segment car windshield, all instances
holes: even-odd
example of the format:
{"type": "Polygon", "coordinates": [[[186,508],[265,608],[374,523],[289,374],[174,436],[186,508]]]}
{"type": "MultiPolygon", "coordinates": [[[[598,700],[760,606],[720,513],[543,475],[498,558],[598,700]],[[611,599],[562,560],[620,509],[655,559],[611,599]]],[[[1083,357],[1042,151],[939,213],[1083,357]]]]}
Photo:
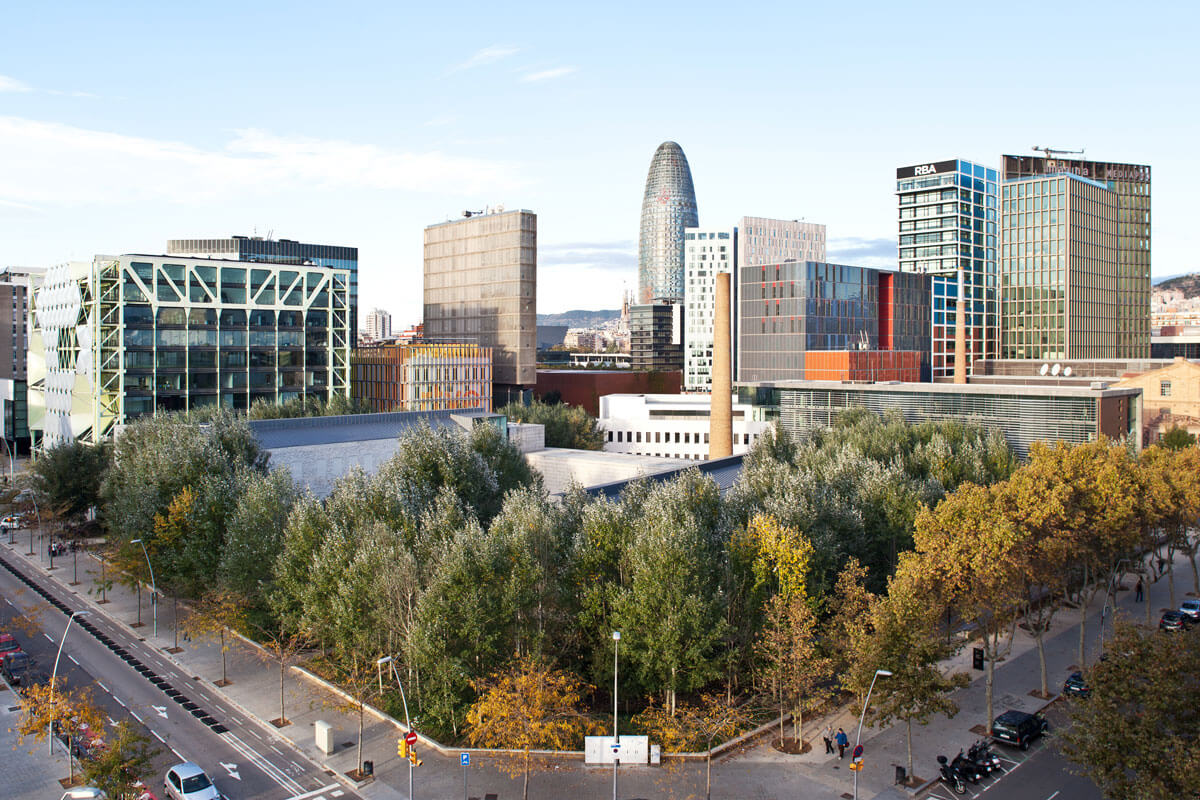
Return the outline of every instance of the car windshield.
{"type": "Polygon", "coordinates": [[[1016,729],[1015,725],[1008,723],[1009,722],[998,719],[994,721],[993,726],[994,730],[1003,733],[1015,733],[1016,729]]]}
{"type": "Polygon", "coordinates": [[[0,652],[10,652],[18,649],[18,645],[14,638],[6,640],[0,641],[0,652]]]}
{"type": "Polygon", "coordinates": [[[208,778],[205,774],[201,773],[200,774],[189,777],[183,779],[182,784],[183,791],[186,793],[196,792],[207,788],[212,785],[208,778]]]}

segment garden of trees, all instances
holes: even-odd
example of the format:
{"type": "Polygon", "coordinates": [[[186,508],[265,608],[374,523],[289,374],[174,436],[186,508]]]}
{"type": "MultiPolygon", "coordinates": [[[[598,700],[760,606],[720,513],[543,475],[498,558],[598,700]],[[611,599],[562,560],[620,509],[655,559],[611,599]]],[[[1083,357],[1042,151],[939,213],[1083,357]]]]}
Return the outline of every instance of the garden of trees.
{"type": "MultiPolygon", "coordinates": [[[[395,657],[418,728],[441,741],[489,744],[492,731],[512,742],[517,724],[528,747],[573,746],[609,717],[613,674],[613,631],[621,631],[621,713],[671,748],[700,748],[774,716],[783,740],[790,717],[793,748],[808,738],[803,721],[827,702],[860,699],[881,665],[896,673],[872,694],[874,717],[910,727],[936,713],[955,713],[947,693],[965,680],[937,668],[964,640],[948,633],[969,629],[985,649],[990,719],[992,672],[1020,623],[1040,642],[1053,620],[1108,590],[1148,552],[1191,557],[1191,585],[1200,593],[1194,522],[1200,514],[1200,449],[1151,447],[1138,454],[1115,442],[1033,447],[1027,463],[1018,463],[999,434],[956,423],[911,425],[864,411],[848,411],[829,429],[800,442],[780,430],[761,438],[728,492],[694,469],[666,482],[635,482],[614,502],[574,490],[549,498],[521,455],[490,425],[465,433],[424,428],[402,437],[397,453],[374,475],[351,471],[324,500],[299,490],[284,470],[273,470],[242,420],[220,414],[201,427],[174,416],[138,421],[117,439],[96,491],[114,562],[136,581],[146,564],[129,540],[141,538],[153,559],[159,588],[212,609],[237,609],[229,625],[266,644],[290,642],[322,673],[352,688],[385,654],[395,657]],[[558,696],[531,698],[496,686],[562,687],[558,696]],[[528,709],[555,708],[553,723],[529,719],[528,709]]],[[[1174,604],[1182,580],[1171,571],[1166,584],[1174,604]]],[[[378,699],[398,713],[399,696],[378,699]]],[[[1044,660],[1039,690],[1049,690],[1044,660]]]]}

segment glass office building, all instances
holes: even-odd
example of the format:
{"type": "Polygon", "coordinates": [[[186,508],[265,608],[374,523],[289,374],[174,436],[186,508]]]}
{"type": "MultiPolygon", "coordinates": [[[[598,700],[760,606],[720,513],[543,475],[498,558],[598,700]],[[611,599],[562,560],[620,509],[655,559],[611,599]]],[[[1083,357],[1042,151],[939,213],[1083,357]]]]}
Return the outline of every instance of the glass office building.
{"type": "Polygon", "coordinates": [[[967,303],[966,349],[968,375],[973,361],[982,358],[994,358],[997,351],[997,247],[998,171],[960,159],[955,159],[897,168],[899,267],[901,271],[932,275],[931,362],[933,378],[953,376],[955,356],[956,303],[960,289],[957,276],[962,275],[962,287],[967,303]]]}
{"type": "Polygon", "coordinates": [[[689,164],[681,148],[677,143],[669,141],[661,144],[654,154],[646,181],[641,215],[639,241],[638,304],[676,303],[684,301],[685,228],[698,226],[697,204],[689,164]]]}
{"type": "Polygon", "coordinates": [[[1067,173],[1098,182],[1115,192],[1117,199],[1117,271],[1115,288],[1116,296],[1116,350],[1118,358],[1144,358],[1150,356],[1151,232],[1151,167],[1146,165],[1026,156],[1004,155],[1003,160],[1003,180],[1007,180],[1067,173]]]}
{"type": "Polygon", "coordinates": [[[766,381],[805,379],[808,366],[806,354],[815,351],[873,351],[888,350],[920,352],[927,366],[930,346],[930,279],[923,275],[817,262],[791,262],[737,267],[738,365],[737,380],[766,381]]]}
{"type": "Polygon", "coordinates": [[[1118,305],[1117,194],[1102,184],[1067,173],[1008,181],[1002,185],[1000,284],[1001,359],[1034,359],[1053,361],[1068,359],[1118,359],[1118,305]]]}
{"type": "Polygon", "coordinates": [[[29,425],[45,446],[76,439],[98,442],[112,434],[114,428],[140,416],[214,406],[243,411],[256,402],[276,403],[302,397],[349,396],[349,272],[341,269],[300,269],[274,264],[145,255],[98,256],[91,262],[73,262],[51,268],[35,294],[29,368],[29,425]]]}
{"type": "Polygon", "coordinates": [[[350,331],[358,331],[358,252],[356,247],[310,244],[288,239],[275,239],[252,236],[233,236],[225,239],[204,239],[168,240],[167,251],[168,255],[285,264],[295,266],[314,266],[348,271],[350,298],[350,331]]]}

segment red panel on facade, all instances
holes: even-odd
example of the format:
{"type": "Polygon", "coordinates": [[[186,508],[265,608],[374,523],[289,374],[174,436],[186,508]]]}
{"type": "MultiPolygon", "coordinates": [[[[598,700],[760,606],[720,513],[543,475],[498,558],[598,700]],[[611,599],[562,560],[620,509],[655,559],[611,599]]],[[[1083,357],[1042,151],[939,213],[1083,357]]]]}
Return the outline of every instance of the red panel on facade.
{"type": "Polygon", "coordinates": [[[599,415],[599,397],[610,394],[679,394],[682,390],[682,371],[584,370],[544,370],[538,369],[534,395],[540,398],[553,391],[559,392],[562,402],[583,407],[592,416],[599,415]]]}

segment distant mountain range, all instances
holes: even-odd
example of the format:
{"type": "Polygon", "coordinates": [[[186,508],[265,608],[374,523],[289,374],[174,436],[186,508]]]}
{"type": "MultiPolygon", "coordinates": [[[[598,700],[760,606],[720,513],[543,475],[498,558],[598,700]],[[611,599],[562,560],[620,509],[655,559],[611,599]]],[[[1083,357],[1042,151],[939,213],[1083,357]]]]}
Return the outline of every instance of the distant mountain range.
{"type": "Polygon", "coordinates": [[[1183,274],[1159,280],[1153,287],[1158,290],[1175,290],[1182,291],[1185,297],[1195,297],[1200,296],[1200,273],[1183,274]]]}
{"type": "Polygon", "coordinates": [[[620,308],[611,310],[572,310],[554,314],[537,314],[537,325],[556,325],[577,328],[589,328],[611,320],[617,319],[621,316],[620,308]]]}

